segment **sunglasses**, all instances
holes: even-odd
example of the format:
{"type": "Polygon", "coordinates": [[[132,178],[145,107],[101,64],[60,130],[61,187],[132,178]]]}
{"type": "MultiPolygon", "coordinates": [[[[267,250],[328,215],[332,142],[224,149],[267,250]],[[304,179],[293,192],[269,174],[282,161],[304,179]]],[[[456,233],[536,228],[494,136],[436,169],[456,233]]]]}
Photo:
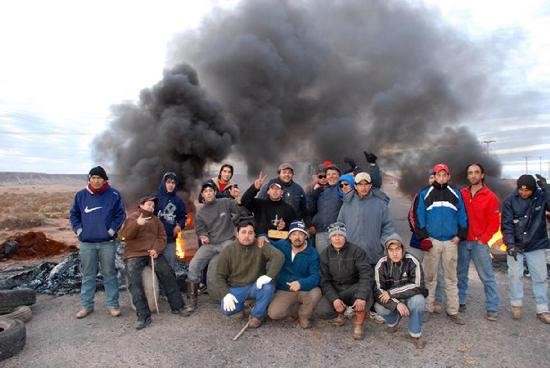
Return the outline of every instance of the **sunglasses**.
{"type": "Polygon", "coordinates": [[[326,178],[326,175],[320,174],[316,176],[319,178],[317,179],[322,179],[326,178]]]}
{"type": "Polygon", "coordinates": [[[349,186],[349,184],[345,182],[342,183],[338,186],[341,188],[343,188],[349,186]]]}

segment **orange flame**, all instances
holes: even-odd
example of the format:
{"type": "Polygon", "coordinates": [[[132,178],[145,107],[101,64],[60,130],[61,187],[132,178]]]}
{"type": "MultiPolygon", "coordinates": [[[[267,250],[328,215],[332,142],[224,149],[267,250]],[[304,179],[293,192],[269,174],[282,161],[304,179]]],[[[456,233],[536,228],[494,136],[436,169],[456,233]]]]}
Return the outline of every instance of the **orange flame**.
{"type": "Polygon", "coordinates": [[[180,259],[184,259],[185,257],[185,242],[183,236],[183,231],[179,231],[176,240],[176,257],[180,259]]]}

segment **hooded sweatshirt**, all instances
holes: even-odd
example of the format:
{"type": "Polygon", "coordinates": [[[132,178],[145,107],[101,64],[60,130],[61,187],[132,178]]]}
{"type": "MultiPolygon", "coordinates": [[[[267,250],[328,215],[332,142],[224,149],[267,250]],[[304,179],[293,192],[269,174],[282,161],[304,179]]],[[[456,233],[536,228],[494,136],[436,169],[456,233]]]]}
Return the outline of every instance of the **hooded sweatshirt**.
{"type": "Polygon", "coordinates": [[[185,226],[187,216],[186,215],[186,208],[181,198],[176,195],[176,190],[169,193],[166,190],[166,180],[171,179],[175,180],[177,185],[177,178],[175,174],[167,171],[163,176],[159,185],[158,192],[155,196],[158,200],[156,210],[156,214],[164,226],[167,238],[167,242],[171,243],[175,241],[173,230],[178,224],[183,229],[185,226]]]}

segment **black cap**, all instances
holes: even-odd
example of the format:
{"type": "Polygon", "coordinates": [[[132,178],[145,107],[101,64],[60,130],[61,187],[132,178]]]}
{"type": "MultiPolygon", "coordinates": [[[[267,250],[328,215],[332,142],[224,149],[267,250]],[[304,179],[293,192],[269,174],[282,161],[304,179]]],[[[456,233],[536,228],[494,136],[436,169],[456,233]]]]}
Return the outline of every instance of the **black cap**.
{"type": "Polygon", "coordinates": [[[97,167],[92,168],[89,173],[89,178],[90,178],[95,175],[96,175],[104,179],[104,180],[108,180],[108,177],[106,173],[105,169],[100,166],[95,166],[97,167]]]}
{"type": "Polygon", "coordinates": [[[208,180],[202,184],[201,189],[201,193],[205,188],[209,187],[212,188],[216,193],[218,189],[212,180],[208,180]]]}
{"type": "Polygon", "coordinates": [[[536,182],[535,178],[531,175],[524,174],[519,177],[517,181],[517,188],[520,189],[524,187],[529,190],[535,191],[537,188],[536,182]]]}

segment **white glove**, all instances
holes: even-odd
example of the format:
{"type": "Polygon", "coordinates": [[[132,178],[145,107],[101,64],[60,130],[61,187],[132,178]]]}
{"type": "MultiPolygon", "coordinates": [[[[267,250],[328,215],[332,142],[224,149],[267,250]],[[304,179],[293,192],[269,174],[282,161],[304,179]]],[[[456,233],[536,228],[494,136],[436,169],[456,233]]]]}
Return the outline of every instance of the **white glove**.
{"type": "Polygon", "coordinates": [[[223,307],[224,311],[229,312],[234,311],[236,308],[236,303],[238,303],[238,301],[234,295],[230,293],[228,293],[224,296],[223,301],[223,307]]]}
{"type": "Polygon", "coordinates": [[[115,230],[114,230],[110,228],[108,231],[108,233],[112,238],[115,234],[115,230]]]}
{"type": "Polygon", "coordinates": [[[78,236],[82,233],[83,229],[82,228],[78,228],[76,231],[76,235],[78,236]]]}
{"type": "Polygon", "coordinates": [[[262,275],[257,279],[256,284],[257,288],[260,289],[266,284],[272,281],[272,278],[266,275],[262,275]]]}

